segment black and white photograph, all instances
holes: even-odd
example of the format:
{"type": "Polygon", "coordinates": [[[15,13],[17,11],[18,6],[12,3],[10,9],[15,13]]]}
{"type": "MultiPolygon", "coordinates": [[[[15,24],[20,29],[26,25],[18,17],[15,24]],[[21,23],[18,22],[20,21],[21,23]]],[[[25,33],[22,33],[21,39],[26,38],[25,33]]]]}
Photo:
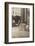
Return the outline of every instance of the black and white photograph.
{"type": "Polygon", "coordinates": [[[5,25],[5,30],[6,28],[5,33],[6,31],[5,36],[5,42],[8,43],[22,43],[23,42],[24,43],[29,42],[33,42],[34,40],[34,27],[33,29],[34,25],[34,18],[33,20],[34,16],[34,12],[33,14],[34,10],[34,4],[32,3],[20,3],[10,2],[6,2],[5,5],[5,19],[6,17],[5,22],[6,22],[5,25]]]}
{"type": "Polygon", "coordinates": [[[11,8],[13,9],[12,13],[13,11],[12,20],[12,29],[13,27],[12,32],[12,37],[15,38],[20,38],[29,37],[29,26],[30,14],[30,8],[11,8]]]}

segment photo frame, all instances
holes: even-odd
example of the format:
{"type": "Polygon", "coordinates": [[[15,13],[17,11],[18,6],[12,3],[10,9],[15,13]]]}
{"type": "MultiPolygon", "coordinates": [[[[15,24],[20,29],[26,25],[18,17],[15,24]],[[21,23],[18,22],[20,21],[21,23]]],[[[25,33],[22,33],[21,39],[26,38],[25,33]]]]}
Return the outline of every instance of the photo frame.
{"type": "Polygon", "coordinates": [[[34,42],[34,4],[32,3],[25,3],[13,2],[5,2],[5,43],[8,44],[23,43],[29,43],[34,42]]]}

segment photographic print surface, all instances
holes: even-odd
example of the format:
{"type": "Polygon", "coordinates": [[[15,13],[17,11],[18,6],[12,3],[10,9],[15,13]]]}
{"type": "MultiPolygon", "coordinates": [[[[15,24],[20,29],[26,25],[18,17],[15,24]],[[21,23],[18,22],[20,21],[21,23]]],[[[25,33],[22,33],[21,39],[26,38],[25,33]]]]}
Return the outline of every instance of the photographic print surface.
{"type": "Polygon", "coordinates": [[[4,29],[6,29],[5,33],[6,31],[5,36],[6,34],[6,40],[5,38],[6,42],[8,41],[10,43],[15,43],[26,42],[30,41],[33,42],[34,38],[33,39],[34,35],[33,32],[34,34],[34,28],[33,30],[34,26],[34,22],[33,18],[34,14],[33,11],[34,13],[34,4],[28,4],[28,5],[25,3],[10,3],[6,2],[8,3],[4,5],[7,6],[5,8],[6,12],[5,10],[6,14],[5,12],[6,18],[5,20],[6,24],[6,28],[4,29]]]}
{"type": "Polygon", "coordinates": [[[15,38],[20,38],[29,37],[29,26],[30,22],[29,24],[30,16],[30,8],[18,8],[14,7],[16,8],[12,8],[12,13],[13,11],[12,16],[12,37],[15,38]]]}

